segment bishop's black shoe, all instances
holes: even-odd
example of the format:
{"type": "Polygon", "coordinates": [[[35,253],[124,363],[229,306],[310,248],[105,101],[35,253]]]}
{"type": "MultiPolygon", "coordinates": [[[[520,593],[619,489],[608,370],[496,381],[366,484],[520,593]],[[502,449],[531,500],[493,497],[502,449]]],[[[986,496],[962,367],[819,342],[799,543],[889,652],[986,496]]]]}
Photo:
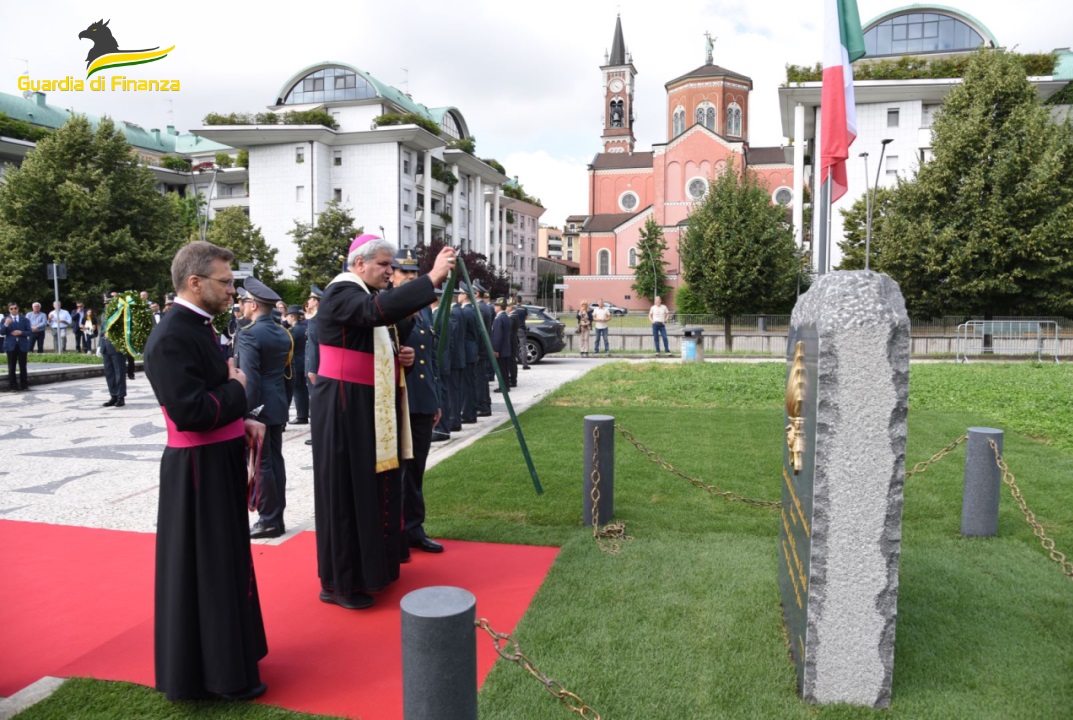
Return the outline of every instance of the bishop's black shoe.
{"type": "Polygon", "coordinates": [[[284,533],[280,526],[268,525],[258,519],[250,529],[250,539],[262,539],[279,537],[284,533]]]}
{"type": "Polygon", "coordinates": [[[370,608],[374,603],[373,597],[360,591],[347,595],[326,590],[322,590],[318,598],[323,602],[330,604],[335,604],[343,608],[351,610],[358,610],[370,608]]]}
{"type": "Polygon", "coordinates": [[[223,700],[228,701],[249,701],[261,697],[267,690],[267,685],[263,682],[256,685],[234,693],[219,693],[218,697],[223,700]]]}
{"type": "Polygon", "coordinates": [[[430,553],[442,553],[444,550],[443,545],[425,536],[419,538],[415,537],[411,537],[409,541],[410,547],[422,550],[422,551],[430,553]]]}

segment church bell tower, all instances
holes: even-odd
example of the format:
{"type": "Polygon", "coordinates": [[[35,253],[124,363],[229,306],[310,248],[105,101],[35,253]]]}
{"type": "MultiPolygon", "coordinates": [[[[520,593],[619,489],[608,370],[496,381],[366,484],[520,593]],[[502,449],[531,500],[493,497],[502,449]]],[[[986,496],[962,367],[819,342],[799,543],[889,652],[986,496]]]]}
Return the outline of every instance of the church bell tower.
{"type": "Polygon", "coordinates": [[[635,140],[633,129],[634,118],[633,105],[636,70],[632,63],[632,56],[625,50],[620,16],[617,18],[610,55],[605,54],[605,63],[601,68],[605,92],[604,105],[604,125],[602,139],[605,153],[633,153],[635,140]]]}

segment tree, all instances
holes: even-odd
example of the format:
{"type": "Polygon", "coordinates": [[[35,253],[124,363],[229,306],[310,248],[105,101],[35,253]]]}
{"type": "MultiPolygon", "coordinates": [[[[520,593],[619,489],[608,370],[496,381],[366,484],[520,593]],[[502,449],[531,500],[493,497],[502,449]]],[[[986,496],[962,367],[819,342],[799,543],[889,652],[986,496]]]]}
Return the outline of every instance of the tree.
{"type": "Polygon", "coordinates": [[[268,245],[259,227],[253,225],[242,207],[228,207],[217,212],[207,234],[207,240],[216,245],[230,249],[235,255],[236,270],[238,262],[253,262],[253,275],[270,287],[277,285],[281,274],[276,264],[277,249],[268,245]]]}
{"type": "Polygon", "coordinates": [[[354,220],[349,210],[333,199],[317,217],[315,226],[296,221],[294,229],[289,233],[295,240],[298,250],[296,265],[298,280],[304,285],[316,284],[323,288],[328,282],[343,270],[350,242],[364,230],[354,227],[354,220]]]}
{"type": "MultiPolygon", "coordinates": [[[[860,197],[850,208],[839,210],[843,218],[844,238],[838,242],[843,255],[842,260],[837,270],[855,270],[864,269],[867,231],[867,194],[860,197]]],[[[894,195],[894,189],[881,187],[875,190],[875,205],[873,209],[873,231],[870,252],[870,268],[874,269],[880,265],[882,252],[881,239],[885,236],[882,230],[889,207],[894,195]]]]}
{"type": "Polygon", "coordinates": [[[666,275],[663,254],[667,246],[663,231],[654,218],[649,217],[640,233],[636,263],[634,270],[635,279],[631,287],[640,296],[653,300],[657,296],[666,297],[669,288],[666,284],[666,275]]]}
{"type": "Polygon", "coordinates": [[[720,176],[711,180],[708,195],[691,213],[680,246],[684,278],[702,301],[724,318],[724,329],[727,348],[732,351],[731,317],[736,314],[766,312],[782,308],[793,301],[798,271],[792,231],[786,222],[784,209],[771,203],[769,193],[750,171],[740,172],[731,158],[720,176]]]}
{"type": "Polygon", "coordinates": [[[142,288],[159,297],[171,288],[170,263],[185,240],[176,203],[157,192],[150,170],[138,164],[131,148],[109,118],[102,119],[95,133],[84,116],[73,116],[61,129],[41,139],[19,169],[9,170],[0,186],[0,258],[0,297],[44,300],[53,295],[52,283],[46,279],[45,265],[54,261],[66,262],[68,279],[61,282],[61,294],[68,300],[78,299],[97,307],[104,291],[142,288]]]}
{"type": "Polygon", "coordinates": [[[962,82],[950,92],[933,124],[933,159],[922,166],[913,181],[898,183],[882,229],[882,255],[876,269],[887,273],[899,283],[911,316],[927,318],[950,314],[1015,314],[1068,315],[1073,309],[1073,123],[1057,124],[1040,101],[1017,56],[1000,50],[981,50],[973,55],[962,82]]]}

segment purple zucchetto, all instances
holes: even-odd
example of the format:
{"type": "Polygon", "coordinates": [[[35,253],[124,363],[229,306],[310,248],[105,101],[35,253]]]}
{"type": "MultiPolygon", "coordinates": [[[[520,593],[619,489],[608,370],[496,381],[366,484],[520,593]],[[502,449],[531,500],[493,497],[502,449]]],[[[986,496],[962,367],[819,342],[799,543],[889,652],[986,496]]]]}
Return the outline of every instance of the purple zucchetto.
{"type": "Polygon", "coordinates": [[[348,254],[370,241],[381,239],[380,237],[372,234],[361,234],[363,235],[356,236],[349,247],[348,254]]]}

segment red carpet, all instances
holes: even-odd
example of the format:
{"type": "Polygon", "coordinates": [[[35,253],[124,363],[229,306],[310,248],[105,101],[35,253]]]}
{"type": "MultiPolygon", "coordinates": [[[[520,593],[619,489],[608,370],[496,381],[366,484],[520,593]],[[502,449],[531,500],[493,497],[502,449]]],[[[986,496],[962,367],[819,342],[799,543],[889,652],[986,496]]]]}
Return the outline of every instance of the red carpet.
{"type": "MultiPolygon", "coordinates": [[[[261,702],[300,711],[373,720],[402,718],[402,692],[399,600],[408,592],[426,586],[451,585],[467,589],[477,597],[477,617],[486,617],[499,632],[510,632],[527,607],[556,556],[556,548],[445,541],[446,553],[436,556],[415,552],[411,563],[402,567],[402,578],[378,597],[372,610],[353,612],[319,602],[314,533],[304,532],[278,546],[254,545],[254,556],[270,652],[261,665],[262,678],[270,687],[261,702]]],[[[155,535],[8,521],[0,521],[0,621],[4,650],[0,655],[0,696],[8,696],[44,676],[83,676],[153,685],[152,612],[155,535]]],[[[479,682],[498,658],[489,638],[477,636],[479,682]]]]}

